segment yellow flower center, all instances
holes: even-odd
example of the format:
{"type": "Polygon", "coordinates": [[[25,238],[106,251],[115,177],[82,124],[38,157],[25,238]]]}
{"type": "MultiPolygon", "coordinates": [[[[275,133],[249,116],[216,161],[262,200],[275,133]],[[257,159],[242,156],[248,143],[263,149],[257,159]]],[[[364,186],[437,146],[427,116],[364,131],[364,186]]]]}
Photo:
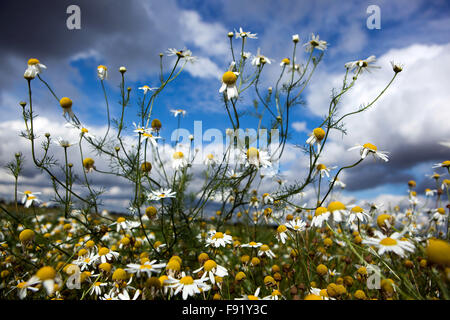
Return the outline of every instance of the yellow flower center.
{"type": "Polygon", "coordinates": [[[40,62],[39,60],[35,58],[32,58],[28,60],[28,65],[36,65],[40,63],[40,62]]]}
{"type": "Polygon", "coordinates": [[[318,164],[317,166],[317,170],[324,170],[328,168],[323,164],[318,164]]]}
{"type": "Polygon", "coordinates": [[[443,208],[438,208],[437,211],[439,214],[444,215],[445,215],[445,209],[443,208]]]}
{"type": "Polygon", "coordinates": [[[190,285],[194,283],[194,281],[192,277],[190,276],[184,276],[186,277],[182,277],[179,282],[184,285],[190,285]]]}
{"type": "Polygon", "coordinates": [[[344,204],[338,201],[334,201],[329,204],[327,209],[331,212],[338,210],[344,210],[346,208],[344,204]]]}
{"type": "Polygon", "coordinates": [[[117,219],[117,223],[122,223],[126,221],[126,219],[122,217],[120,217],[117,219]]]}
{"type": "Polygon", "coordinates": [[[315,128],[313,131],[313,133],[317,140],[319,140],[319,141],[323,139],[325,135],[325,131],[321,128],[315,128]]]}
{"type": "Polygon", "coordinates": [[[259,153],[258,149],[254,148],[256,147],[252,147],[247,150],[247,157],[248,159],[255,158],[259,158],[259,153]]]}
{"type": "Polygon", "coordinates": [[[72,104],[72,100],[71,99],[67,97],[64,97],[60,99],[60,104],[62,108],[67,109],[71,108],[72,104]]]}
{"type": "Polygon", "coordinates": [[[206,271],[210,271],[215,268],[217,267],[217,265],[215,261],[213,260],[209,260],[205,262],[204,266],[204,270],[206,271]]]}
{"type": "Polygon", "coordinates": [[[286,231],[287,229],[288,228],[284,225],[280,225],[279,227],[278,225],[277,231],[278,233],[282,233],[286,231]]]}
{"type": "Polygon", "coordinates": [[[99,65],[98,68],[98,69],[102,69],[106,71],[107,69],[107,67],[103,65],[99,65]]]}
{"type": "Polygon", "coordinates": [[[212,237],[212,239],[215,239],[224,238],[224,236],[222,232],[216,232],[212,237]]]}
{"type": "Polygon", "coordinates": [[[259,300],[259,298],[253,295],[248,295],[248,300],[259,300]]]}
{"type": "Polygon", "coordinates": [[[380,241],[380,245],[381,244],[385,246],[392,246],[397,244],[397,240],[390,238],[391,237],[387,237],[383,239],[380,241]]]}
{"type": "Polygon", "coordinates": [[[19,289],[23,289],[27,287],[28,283],[27,285],[27,282],[23,281],[25,282],[21,282],[17,284],[17,288],[19,289]]]}
{"type": "Polygon", "coordinates": [[[208,154],[207,157],[209,160],[213,160],[214,158],[213,154],[208,154]]]}
{"type": "Polygon", "coordinates": [[[32,194],[32,192],[27,190],[27,191],[24,192],[24,194],[28,195],[32,194]]]}
{"type": "Polygon", "coordinates": [[[235,84],[236,80],[237,80],[237,76],[232,72],[230,71],[228,71],[224,73],[222,79],[223,82],[228,85],[232,85],[235,84]]]}
{"type": "Polygon", "coordinates": [[[357,206],[354,207],[350,210],[355,213],[359,213],[363,212],[363,209],[361,207],[357,206]]]}
{"type": "Polygon", "coordinates": [[[445,160],[447,161],[443,161],[441,164],[442,167],[450,167],[450,160],[445,160]]]}
{"type": "Polygon", "coordinates": [[[290,59],[289,58],[286,58],[282,59],[282,62],[287,65],[291,64],[290,63],[290,59]]]}
{"type": "Polygon", "coordinates": [[[374,145],[370,143],[365,143],[363,146],[364,148],[369,149],[372,151],[377,151],[377,147],[374,145]]]}
{"type": "Polygon", "coordinates": [[[323,207],[318,207],[315,211],[315,216],[319,216],[327,212],[327,208],[323,207]]]}
{"type": "Polygon", "coordinates": [[[269,251],[270,250],[269,246],[264,244],[264,246],[263,244],[260,248],[261,251],[269,251]]]}
{"type": "Polygon", "coordinates": [[[51,279],[54,279],[56,275],[56,272],[54,268],[49,266],[45,266],[38,270],[38,271],[36,274],[36,275],[39,279],[43,281],[51,279]]]}
{"type": "Polygon", "coordinates": [[[176,152],[173,154],[173,159],[182,159],[184,158],[184,154],[180,151],[176,152]]]}
{"type": "Polygon", "coordinates": [[[101,256],[108,254],[110,250],[108,248],[104,247],[103,247],[99,250],[98,254],[101,256]]]}

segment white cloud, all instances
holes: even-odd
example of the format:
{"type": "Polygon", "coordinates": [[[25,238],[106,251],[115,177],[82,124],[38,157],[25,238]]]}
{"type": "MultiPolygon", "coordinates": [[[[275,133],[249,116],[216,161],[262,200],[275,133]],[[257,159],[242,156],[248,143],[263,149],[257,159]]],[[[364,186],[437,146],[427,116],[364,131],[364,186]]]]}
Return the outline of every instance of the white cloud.
{"type": "Polygon", "coordinates": [[[308,132],[307,125],[308,124],[304,121],[300,121],[302,122],[294,122],[292,123],[292,127],[293,127],[295,131],[300,132],[308,132]]]}

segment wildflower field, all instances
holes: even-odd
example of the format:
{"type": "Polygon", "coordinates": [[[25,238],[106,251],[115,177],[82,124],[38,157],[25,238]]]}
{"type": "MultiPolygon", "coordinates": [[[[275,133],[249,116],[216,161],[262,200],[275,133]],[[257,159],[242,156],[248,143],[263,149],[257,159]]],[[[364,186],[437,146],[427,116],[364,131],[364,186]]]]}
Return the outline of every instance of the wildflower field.
{"type": "MultiPolygon", "coordinates": [[[[45,76],[53,72],[45,57],[30,57],[24,64],[25,100],[16,102],[23,125],[20,137],[28,142],[29,154],[11,152],[10,162],[5,167],[14,181],[13,200],[0,205],[0,298],[8,300],[27,299],[98,300],[347,300],[448,300],[450,277],[449,206],[450,196],[450,157],[429,168],[429,189],[419,190],[414,180],[404,182],[406,206],[378,203],[352,203],[340,198],[340,190],[346,186],[340,176],[366,162],[390,164],[389,146],[363,141],[348,150],[354,160],[346,165],[335,167],[322,161],[327,152],[328,135],[333,131],[348,132],[345,121],[376,108],[380,97],[389,92],[391,84],[407,74],[407,67],[395,61],[388,65],[379,65],[375,55],[342,64],[345,75],[329,99],[328,112],[300,147],[308,162],[292,183],[284,181],[279,163],[289,140],[293,108],[300,104],[305,91],[327,52],[329,44],[315,33],[305,40],[295,34],[283,44],[293,53],[285,57],[270,57],[246,51],[248,42],[258,40],[257,34],[240,28],[222,36],[229,50],[228,66],[215,84],[226,114],[221,120],[227,125],[222,148],[207,152],[198,147],[194,134],[182,138],[180,130],[167,135],[158,98],[179,79],[187,65],[199,62],[189,49],[172,49],[148,59],[160,60],[159,82],[137,87],[127,85],[127,66],[112,70],[106,65],[98,65],[96,81],[105,100],[96,102],[105,115],[101,132],[88,129],[76,99],[56,91],[45,76]],[[349,112],[342,112],[340,100],[379,68],[393,70],[382,90],[364,105],[349,112]],[[69,132],[76,132],[77,139],[52,136],[50,128],[36,129],[40,111],[36,106],[36,92],[48,95],[69,132]],[[113,176],[125,180],[132,190],[127,207],[111,211],[103,190],[94,185],[105,176],[113,176]],[[25,190],[20,182],[27,165],[37,168],[52,184],[52,197],[39,190],[25,190]],[[242,122],[241,106],[248,92],[253,94],[257,127],[250,133],[242,122]],[[269,63],[279,65],[278,75],[271,87],[261,87],[260,82],[269,63]],[[119,86],[120,96],[109,94],[109,86],[119,86]],[[120,82],[111,84],[109,79],[112,72],[120,76],[120,82]],[[313,190],[313,197],[305,200],[305,190],[313,190]],[[297,58],[300,51],[307,54],[305,60],[297,58]],[[269,182],[273,186],[269,192],[264,188],[269,182]],[[174,143],[168,146],[164,141],[171,138],[174,143]]],[[[172,120],[180,128],[187,110],[174,108],[172,120]]]]}

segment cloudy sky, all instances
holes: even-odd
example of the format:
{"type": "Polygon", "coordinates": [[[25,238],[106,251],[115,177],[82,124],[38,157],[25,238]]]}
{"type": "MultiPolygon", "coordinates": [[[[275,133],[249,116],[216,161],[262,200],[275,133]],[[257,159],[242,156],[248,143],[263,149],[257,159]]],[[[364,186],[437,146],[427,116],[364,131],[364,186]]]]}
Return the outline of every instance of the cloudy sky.
{"type": "MultiPolygon", "coordinates": [[[[127,66],[127,85],[132,88],[131,108],[128,112],[128,133],[132,139],[132,123],[141,94],[137,88],[143,85],[157,86],[159,73],[159,53],[165,53],[168,48],[189,48],[199,60],[188,67],[163,93],[155,105],[155,114],[163,123],[162,136],[168,140],[177,123],[169,109],[180,108],[187,110],[181,126],[192,132],[196,121],[202,121],[203,131],[210,128],[224,130],[229,126],[219,92],[221,74],[228,68],[231,58],[227,33],[240,27],[257,35],[259,39],[249,39],[246,50],[255,53],[259,47],[264,55],[275,60],[263,73],[262,86],[273,86],[280,71],[279,61],[292,53],[292,35],[298,33],[303,43],[315,32],[330,45],[303,98],[304,103],[292,110],[291,137],[281,167],[288,180],[301,180],[306,164],[300,150],[294,145],[303,145],[310,131],[318,125],[326,111],[332,90],[342,84],[345,63],[375,55],[380,68],[362,76],[358,83],[342,101],[341,112],[349,112],[372,100],[393,76],[390,60],[403,64],[404,70],[382,98],[368,111],[345,121],[347,133],[333,132],[322,161],[329,166],[341,166],[354,163],[359,153],[346,151],[353,144],[371,142],[390,154],[388,163],[367,160],[360,166],[342,176],[347,186],[343,196],[359,200],[395,201],[404,197],[409,179],[416,179],[419,193],[427,187],[433,188],[433,181],[424,175],[433,173],[432,165],[450,158],[450,148],[440,143],[450,141],[450,80],[450,5],[448,1],[399,1],[302,1],[296,0],[272,1],[259,0],[195,1],[113,1],[109,0],[63,1],[24,1],[8,1],[1,3],[0,98],[0,165],[2,169],[20,150],[27,159],[24,174],[20,181],[19,190],[43,191],[45,200],[51,197],[51,184],[46,176],[33,169],[30,157],[29,142],[18,136],[24,128],[18,101],[27,100],[27,85],[23,75],[28,58],[35,57],[48,67],[43,76],[58,95],[72,97],[74,111],[93,134],[105,130],[105,105],[100,83],[96,76],[96,67],[100,64],[108,66],[110,71],[106,86],[114,118],[120,112],[119,97],[120,66],[127,66]],[[69,30],[66,26],[67,6],[77,4],[81,10],[81,30],[69,30]],[[368,29],[366,23],[369,5],[379,5],[381,22],[381,29],[368,29]]],[[[36,132],[72,138],[77,135],[65,128],[60,108],[42,84],[34,80],[33,87],[34,103],[39,117],[36,122],[36,132]]],[[[105,199],[118,208],[126,206],[123,189],[128,187],[124,181],[98,175],[93,178],[94,183],[106,190],[105,199]]],[[[0,198],[12,198],[12,181],[6,170],[0,169],[0,198]]],[[[249,94],[240,98],[240,109],[251,109],[253,96],[249,94]]],[[[256,121],[247,115],[241,127],[254,127],[256,121]]],[[[164,57],[167,69],[174,60],[170,57],[164,57]]],[[[300,62],[305,56],[305,52],[297,54],[300,62]]]]}

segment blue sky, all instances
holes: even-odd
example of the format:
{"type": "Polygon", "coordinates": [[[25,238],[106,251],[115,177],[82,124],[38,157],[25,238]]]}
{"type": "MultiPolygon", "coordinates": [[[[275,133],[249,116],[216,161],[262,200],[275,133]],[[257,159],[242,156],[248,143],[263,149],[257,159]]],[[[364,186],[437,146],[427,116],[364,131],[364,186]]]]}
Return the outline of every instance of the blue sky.
{"type": "MultiPolygon", "coordinates": [[[[349,134],[345,138],[337,134],[331,138],[329,155],[325,160],[331,165],[344,165],[350,155],[345,150],[359,139],[373,139],[381,143],[380,148],[389,152],[393,160],[387,164],[367,163],[347,176],[348,190],[343,194],[361,199],[374,199],[385,194],[405,195],[407,179],[417,179],[419,188],[432,187],[425,173],[432,173],[431,165],[450,158],[450,150],[438,143],[450,138],[449,112],[447,87],[449,66],[450,5],[448,1],[230,1],[135,1],[125,2],[85,1],[61,1],[56,4],[46,0],[34,13],[27,5],[8,2],[2,11],[2,36],[2,67],[5,71],[0,77],[0,105],[4,111],[0,124],[2,135],[10,138],[1,143],[1,166],[8,162],[11,147],[22,148],[17,130],[8,130],[20,117],[17,102],[26,98],[26,84],[22,77],[28,57],[38,57],[48,68],[42,76],[52,84],[59,96],[68,96],[73,99],[75,111],[88,127],[99,128],[104,125],[105,105],[100,84],[96,76],[96,67],[100,64],[108,65],[110,76],[106,83],[112,113],[117,117],[119,110],[119,66],[124,65],[128,68],[126,86],[132,87],[132,98],[128,111],[130,129],[141,93],[137,88],[143,85],[156,86],[158,82],[159,53],[171,48],[189,48],[200,60],[188,68],[158,97],[154,115],[163,122],[162,134],[167,140],[177,124],[169,110],[180,108],[188,111],[182,122],[182,127],[192,131],[194,121],[203,121],[203,131],[209,128],[230,128],[219,92],[221,75],[228,67],[231,60],[226,33],[239,28],[258,34],[258,39],[249,39],[245,50],[255,54],[258,47],[265,56],[275,60],[265,71],[261,88],[274,85],[281,59],[292,54],[292,34],[299,34],[303,44],[313,32],[328,42],[329,46],[308,90],[303,97],[304,105],[293,110],[290,145],[303,144],[308,134],[321,120],[321,109],[329,100],[332,88],[341,82],[345,63],[376,55],[382,68],[360,80],[362,85],[343,102],[343,110],[358,106],[357,100],[370,101],[373,88],[381,88],[392,72],[388,62],[393,59],[405,65],[405,71],[398,76],[402,78],[377,104],[372,112],[360,119],[351,119],[347,124],[349,134]],[[81,7],[81,30],[67,30],[65,9],[71,3],[81,7]],[[381,29],[369,30],[366,26],[368,5],[379,5],[381,12],[381,29]],[[398,132],[392,128],[397,122],[398,132]]],[[[35,81],[36,102],[40,116],[54,123],[62,121],[61,113],[52,97],[35,81]]],[[[288,175],[299,172],[302,162],[294,159],[282,164],[288,175]]],[[[38,187],[49,184],[30,171],[24,182],[38,187]]],[[[0,193],[6,197],[12,180],[3,173],[0,177],[0,193]]],[[[251,110],[254,93],[241,96],[240,110],[251,110]]],[[[245,115],[242,127],[255,127],[256,119],[245,115]]],[[[165,70],[174,62],[174,57],[165,57],[165,70]]],[[[306,53],[302,52],[297,55],[300,62],[306,53]]]]}

